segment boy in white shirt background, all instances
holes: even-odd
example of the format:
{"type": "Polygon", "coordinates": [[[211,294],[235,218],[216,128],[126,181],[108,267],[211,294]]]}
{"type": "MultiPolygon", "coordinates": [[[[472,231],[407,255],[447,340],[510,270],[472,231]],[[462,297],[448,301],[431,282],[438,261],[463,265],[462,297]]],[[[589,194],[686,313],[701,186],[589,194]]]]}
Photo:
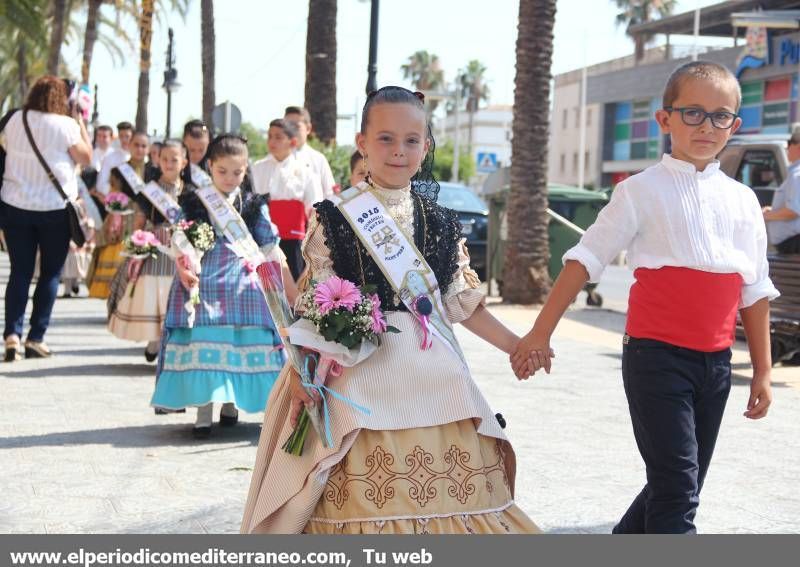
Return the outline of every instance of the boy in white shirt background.
{"type": "Polygon", "coordinates": [[[728,69],[715,63],[699,61],[682,65],[670,76],[656,117],[662,132],[671,136],[672,153],[664,155],[661,162],[620,183],[593,226],[563,258],[565,265],[530,332],[522,339],[511,359],[517,377],[525,377],[542,368],[549,373],[553,354],[549,342],[560,317],[587,281],[597,282],[605,266],[622,250],[628,250],[628,261],[636,280],[630,291],[626,333],[623,339],[622,377],[636,441],[646,469],[647,482],[614,529],[614,533],[696,533],[694,519],[731,385],[731,352],[738,310],[746,333],[754,373],[745,418],[764,418],[771,402],[770,373],[769,301],[779,295],[768,276],[766,228],[754,191],[722,174],[715,158],[742,122],[737,113],[742,99],[738,81],[728,69]]]}
{"type": "Polygon", "coordinates": [[[337,185],[328,161],[322,153],[313,148],[307,143],[308,137],[312,131],[311,117],[307,109],[295,106],[290,106],[285,109],[284,119],[294,123],[297,128],[297,144],[295,152],[298,158],[318,176],[321,182],[324,199],[328,199],[336,193],[337,185]]]}
{"type": "Polygon", "coordinates": [[[286,256],[292,276],[297,281],[305,266],[301,251],[301,245],[306,233],[306,228],[314,203],[323,201],[323,193],[318,176],[300,160],[294,150],[299,142],[298,129],[293,122],[283,119],[276,119],[269,123],[267,143],[269,150],[269,155],[253,164],[252,171],[254,189],[257,194],[270,194],[269,206],[271,220],[278,228],[280,239],[280,247],[286,256]]]}

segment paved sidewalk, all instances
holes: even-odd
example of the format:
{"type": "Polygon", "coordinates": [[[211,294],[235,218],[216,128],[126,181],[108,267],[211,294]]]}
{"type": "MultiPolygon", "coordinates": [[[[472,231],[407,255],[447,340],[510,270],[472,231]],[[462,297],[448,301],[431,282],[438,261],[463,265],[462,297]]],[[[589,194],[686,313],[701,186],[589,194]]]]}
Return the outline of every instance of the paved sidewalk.
{"type": "MultiPolygon", "coordinates": [[[[142,346],[118,341],[105,330],[105,305],[100,300],[82,299],[58,300],[48,341],[57,355],[50,360],[0,365],[0,493],[0,532],[101,533],[237,532],[251,472],[262,415],[243,415],[243,423],[228,430],[217,429],[210,441],[197,442],[189,435],[194,414],[155,416],[147,404],[152,393],[154,366],[145,362],[142,346]]],[[[620,313],[580,308],[569,313],[554,342],[558,357],[553,374],[518,384],[509,369],[506,357],[461,328],[457,331],[477,380],[495,409],[505,415],[518,458],[517,501],[545,531],[606,533],[644,483],[643,469],[633,440],[620,375],[619,333],[624,319],[620,313]]],[[[748,396],[747,363],[739,363],[714,462],[710,471],[696,523],[703,532],[800,532],[800,438],[800,391],[781,382],[775,385],[775,407],[767,419],[752,423],[741,416],[748,396]]],[[[531,309],[494,305],[491,310],[518,332],[526,331],[535,314],[531,309]]],[[[0,253],[0,293],[5,289],[7,257],[0,253]]],[[[798,375],[799,369],[779,369],[780,376],[798,375]]]]}

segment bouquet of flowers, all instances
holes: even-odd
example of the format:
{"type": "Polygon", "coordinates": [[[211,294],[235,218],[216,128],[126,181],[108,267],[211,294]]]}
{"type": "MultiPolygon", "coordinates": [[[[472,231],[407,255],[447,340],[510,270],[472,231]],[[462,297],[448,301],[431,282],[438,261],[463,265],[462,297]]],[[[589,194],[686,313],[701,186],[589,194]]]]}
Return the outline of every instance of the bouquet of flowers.
{"type": "Polygon", "coordinates": [[[104,202],[106,210],[110,213],[115,214],[124,214],[129,212],[128,205],[129,207],[129,198],[124,193],[118,192],[110,192],[105,198],[104,202]]]}
{"type": "Polygon", "coordinates": [[[136,230],[128,237],[123,242],[124,250],[123,255],[136,259],[143,260],[149,257],[156,257],[156,252],[161,243],[154,233],[143,230],[136,230]]]}
{"type": "MultiPolygon", "coordinates": [[[[192,270],[195,274],[199,274],[201,270],[201,260],[204,253],[213,248],[216,238],[214,230],[208,223],[202,222],[198,223],[194,221],[180,220],[176,225],[173,234],[173,242],[179,253],[177,260],[183,268],[192,270]]],[[[194,320],[195,306],[200,303],[199,286],[194,286],[189,290],[190,296],[189,301],[184,305],[189,314],[190,327],[194,320]]]]}
{"type": "Polygon", "coordinates": [[[152,232],[141,230],[137,230],[123,241],[123,245],[124,249],[122,255],[130,258],[127,264],[127,270],[128,280],[131,285],[129,296],[133,297],[135,286],[139,276],[143,263],[148,258],[156,258],[156,252],[161,244],[158,238],[152,232]]]}
{"type": "Polygon", "coordinates": [[[124,193],[118,192],[111,192],[105,198],[104,202],[106,210],[110,213],[110,218],[108,228],[108,235],[112,241],[118,241],[120,235],[122,231],[122,216],[130,214],[133,212],[128,208],[130,199],[124,193]]]}
{"type": "MultiPolygon", "coordinates": [[[[328,375],[340,376],[343,367],[352,367],[366,359],[380,346],[382,335],[387,332],[400,333],[398,329],[387,324],[375,287],[368,285],[359,287],[347,280],[333,276],[322,282],[312,282],[308,290],[298,298],[297,307],[302,317],[289,328],[289,340],[293,345],[305,347],[319,353],[313,378],[306,373],[301,373],[302,379],[313,384],[313,389],[332,391],[324,387],[324,381],[328,375]]],[[[301,456],[309,424],[308,412],[304,410],[294,431],[283,447],[286,452],[301,456]]],[[[336,394],[339,398],[362,411],[369,411],[336,394]]]]}

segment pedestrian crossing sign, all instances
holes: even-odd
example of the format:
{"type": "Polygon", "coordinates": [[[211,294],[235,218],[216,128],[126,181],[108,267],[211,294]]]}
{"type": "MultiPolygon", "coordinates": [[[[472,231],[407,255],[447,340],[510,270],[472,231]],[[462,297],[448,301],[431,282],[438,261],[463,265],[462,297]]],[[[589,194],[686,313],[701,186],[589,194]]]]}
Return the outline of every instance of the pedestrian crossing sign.
{"type": "Polygon", "coordinates": [[[477,170],[480,172],[490,173],[496,171],[498,167],[497,160],[497,154],[488,152],[479,152],[477,155],[477,170]]]}

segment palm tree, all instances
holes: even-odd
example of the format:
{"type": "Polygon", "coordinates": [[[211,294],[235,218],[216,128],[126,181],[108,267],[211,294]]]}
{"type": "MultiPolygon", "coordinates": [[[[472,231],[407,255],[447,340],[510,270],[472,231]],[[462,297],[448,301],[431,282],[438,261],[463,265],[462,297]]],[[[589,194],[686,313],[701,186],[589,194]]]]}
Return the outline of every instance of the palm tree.
{"type": "Polygon", "coordinates": [[[47,72],[51,75],[57,75],[59,66],[61,47],[64,41],[69,14],[71,6],[71,2],[68,3],[67,0],[53,0],[52,5],[52,19],[50,40],[47,63],[47,72]]]}
{"type": "Polygon", "coordinates": [[[309,8],[307,28],[306,59],[305,106],[311,115],[317,138],[325,144],[330,144],[335,140],[337,121],[336,86],[337,41],[336,36],[337,0],[309,0],[309,8]]]}
{"type": "Polygon", "coordinates": [[[466,110],[469,114],[468,139],[469,155],[472,155],[473,143],[474,115],[478,110],[481,102],[488,102],[489,96],[489,88],[484,82],[484,76],[487,69],[479,60],[471,60],[465,69],[460,72],[457,81],[457,88],[460,88],[462,100],[465,100],[466,110]]]}
{"type": "MultiPolygon", "coordinates": [[[[430,53],[426,50],[420,50],[411,55],[406,63],[401,66],[404,78],[410,80],[416,89],[423,91],[436,91],[445,87],[444,73],[441,68],[438,56],[430,53]]],[[[435,110],[439,101],[435,99],[426,104],[429,119],[435,110]]]]}
{"type": "Polygon", "coordinates": [[[215,38],[213,4],[213,0],[201,0],[201,40],[202,48],[201,59],[203,87],[202,104],[202,113],[203,119],[206,124],[211,124],[211,117],[215,102],[215,38]]]}
{"type": "Polygon", "coordinates": [[[21,105],[27,93],[31,80],[35,77],[45,73],[48,42],[46,20],[47,4],[46,0],[0,0],[0,108],[4,109],[21,105]]]}
{"type": "Polygon", "coordinates": [[[153,17],[155,9],[155,0],[142,0],[139,21],[140,43],[140,72],[138,84],[138,88],[137,109],[135,123],[137,130],[147,131],[147,108],[149,97],[149,73],[151,62],[151,45],[153,25],[153,17]]]}
{"type": "Polygon", "coordinates": [[[549,291],[551,283],[548,273],[549,252],[547,206],[547,160],[551,67],[556,0],[520,0],[516,57],[511,177],[511,186],[507,206],[509,229],[503,273],[503,300],[514,303],[542,303],[549,291]]]}
{"type": "MultiPolygon", "coordinates": [[[[616,17],[616,21],[617,25],[624,25],[628,28],[633,25],[644,23],[651,21],[657,17],[663,17],[672,14],[677,2],[674,0],[615,0],[616,6],[622,10],[616,17]]],[[[643,57],[646,44],[652,39],[652,36],[641,34],[637,34],[634,39],[635,45],[635,61],[640,61],[643,57]]]]}
{"type": "Polygon", "coordinates": [[[94,45],[97,39],[97,30],[99,11],[103,0],[88,0],[87,13],[87,17],[84,37],[81,73],[81,81],[84,85],[89,83],[90,70],[93,53],[94,45]]]}
{"type": "MultiPolygon", "coordinates": [[[[160,17],[166,10],[177,10],[181,17],[185,17],[188,7],[189,0],[141,0],[141,8],[137,13],[140,37],[140,71],[138,87],[137,109],[135,123],[137,130],[147,131],[147,108],[149,97],[149,73],[151,62],[151,45],[153,26],[153,16],[160,17]]],[[[135,9],[139,0],[132,0],[135,9]]]]}

